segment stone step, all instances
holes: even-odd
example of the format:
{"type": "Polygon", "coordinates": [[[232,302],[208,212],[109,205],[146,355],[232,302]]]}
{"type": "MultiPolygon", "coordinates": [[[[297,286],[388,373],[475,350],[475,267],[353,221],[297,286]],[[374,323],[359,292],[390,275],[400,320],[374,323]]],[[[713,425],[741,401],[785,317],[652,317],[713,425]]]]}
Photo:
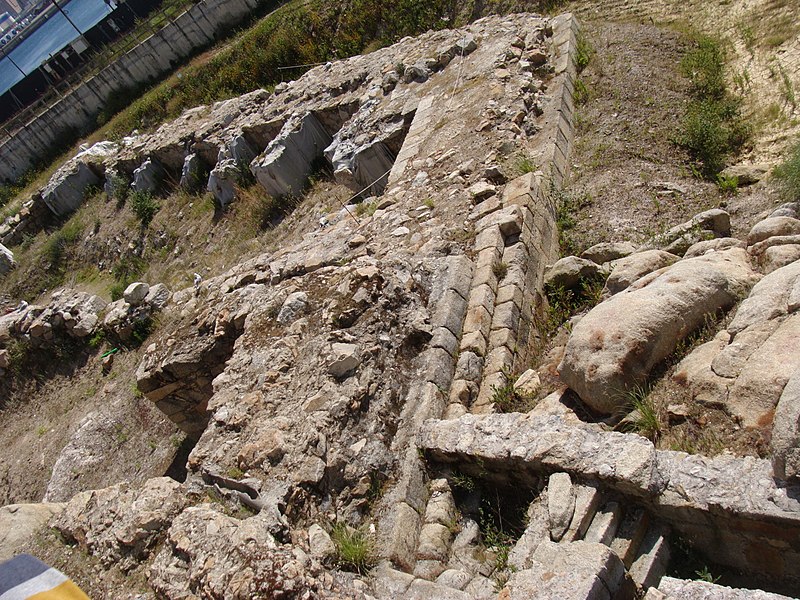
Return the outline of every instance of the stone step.
{"type": "Polygon", "coordinates": [[[642,588],[656,587],[666,572],[670,557],[670,550],[667,538],[670,530],[664,525],[654,525],[649,528],[643,538],[637,553],[637,557],[630,566],[629,571],[631,578],[642,588]]]}
{"type": "Polygon", "coordinates": [[[611,549],[618,555],[625,565],[628,570],[631,566],[638,555],[639,548],[649,528],[650,522],[649,516],[645,510],[639,507],[631,507],[627,509],[618,529],[616,535],[610,544],[611,549]]]}
{"type": "Polygon", "coordinates": [[[610,545],[616,534],[623,516],[623,508],[618,502],[610,501],[604,504],[594,517],[584,537],[585,541],[593,543],[600,543],[606,545],[610,545]]]}
{"type": "Polygon", "coordinates": [[[575,507],[572,520],[568,529],[562,539],[563,542],[569,542],[583,539],[595,515],[603,500],[602,496],[597,485],[592,483],[575,485],[575,507]]]}

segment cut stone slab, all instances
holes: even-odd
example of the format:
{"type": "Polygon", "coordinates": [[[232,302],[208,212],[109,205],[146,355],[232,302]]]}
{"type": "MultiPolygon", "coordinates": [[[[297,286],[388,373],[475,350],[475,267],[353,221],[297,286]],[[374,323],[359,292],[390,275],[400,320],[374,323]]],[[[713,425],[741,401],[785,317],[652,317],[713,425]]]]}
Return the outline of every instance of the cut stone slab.
{"type": "Polygon", "coordinates": [[[584,538],[584,541],[609,545],[615,536],[623,515],[623,508],[616,502],[608,502],[597,512],[584,538]]]}
{"type": "Polygon", "coordinates": [[[560,544],[545,541],[536,549],[533,566],[529,569],[513,573],[506,585],[499,595],[497,600],[527,600],[533,598],[539,599],[566,600],[590,599],[605,600],[634,598],[633,586],[626,582],[625,569],[618,557],[606,546],[584,542],[576,542],[560,544]]]}
{"type": "Polygon", "coordinates": [[[773,423],[771,442],[773,467],[776,477],[783,479],[800,479],[800,372],[796,372],[787,383],[778,402],[773,423]]]}
{"type": "Polygon", "coordinates": [[[670,557],[670,550],[668,542],[668,529],[661,527],[651,527],[647,532],[639,548],[638,555],[630,567],[629,571],[632,578],[639,586],[646,589],[657,585],[666,572],[670,557]]]}
{"type": "Polygon", "coordinates": [[[791,600],[790,597],[760,590],[732,588],[702,581],[693,581],[676,579],[671,577],[663,577],[657,588],[662,594],[661,598],[665,600],[785,600],[791,600]]]}
{"type": "Polygon", "coordinates": [[[572,520],[575,508],[575,493],[571,479],[568,473],[554,473],[548,478],[547,497],[550,532],[550,538],[557,543],[564,536],[572,520]]]}

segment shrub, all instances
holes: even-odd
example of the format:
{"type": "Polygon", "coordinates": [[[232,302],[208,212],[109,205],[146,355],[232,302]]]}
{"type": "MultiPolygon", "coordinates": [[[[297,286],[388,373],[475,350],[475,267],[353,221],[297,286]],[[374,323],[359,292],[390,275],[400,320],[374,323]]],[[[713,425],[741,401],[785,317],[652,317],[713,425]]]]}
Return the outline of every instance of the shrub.
{"type": "Polygon", "coordinates": [[[779,187],[783,195],[790,200],[796,200],[800,199],[800,142],[789,151],[787,158],[775,169],[774,174],[779,187]]]}
{"type": "Polygon", "coordinates": [[[751,133],[741,117],[741,98],[730,94],[725,85],[725,52],[720,40],[707,36],[701,36],[695,39],[695,48],[684,56],[681,62],[681,70],[690,81],[692,98],[683,121],[682,130],[677,139],[678,143],[687,149],[701,175],[713,180],[724,166],[727,157],[738,152],[747,141],[751,133]]]}
{"type": "Polygon", "coordinates": [[[129,203],[132,210],[140,222],[144,229],[149,225],[153,218],[160,208],[158,204],[148,192],[135,191],[130,194],[129,203]]]}
{"type": "Polygon", "coordinates": [[[361,574],[365,574],[376,565],[377,561],[375,556],[373,539],[368,531],[363,528],[355,529],[344,523],[340,522],[335,524],[331,532],[331,537],[336,549],[336,562],[341,568],[361,574]]]}

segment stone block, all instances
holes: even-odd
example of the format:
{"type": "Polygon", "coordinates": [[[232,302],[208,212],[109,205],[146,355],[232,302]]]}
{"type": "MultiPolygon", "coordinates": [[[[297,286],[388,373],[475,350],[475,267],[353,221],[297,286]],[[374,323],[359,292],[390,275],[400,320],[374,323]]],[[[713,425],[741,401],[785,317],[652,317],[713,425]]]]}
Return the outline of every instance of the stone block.
{"type": "Polygon", "coordinates": [[[470,351],[480,356],[485,356],[487,349],[487,341],[482,332],[480,331],[474,331],[470,332],[465,332],[461,339],[460,346],[460,351],[470,351]]]}

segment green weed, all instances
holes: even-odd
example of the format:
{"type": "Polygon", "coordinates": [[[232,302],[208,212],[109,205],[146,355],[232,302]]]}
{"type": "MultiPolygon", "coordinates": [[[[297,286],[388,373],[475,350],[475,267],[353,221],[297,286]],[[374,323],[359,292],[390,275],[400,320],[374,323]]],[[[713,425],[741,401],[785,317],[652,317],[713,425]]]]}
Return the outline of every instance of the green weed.
{"type": "Polygon", "coordinates": [[[728,196],[733,195],[738,191],[739,179],[735,176],[726,176],[718,173],[717,178],[717,186],[721,193],[728,196]]]}
{"type": "Polygon", "coordinates": [[[625,392],[626,405],[630,410],[635,411],[635,417],[632,423],[632,430],[649,439],[655,443],[664,430],[664,426],[658,409],[650,396],[650,388],[645,385],[637,385],[625,392]]]}
{"type": "Polygon", "coordinates": [[[750,137],[750,132],[741,115],[741,98],[731,95],[726,88],[725,77],[725,52],[720,40],[707,36],[700,36],[695,41],[695,48],[686,54],[681,62],[681,68],[685,76],[690,80],[692,97],[687,110],[677,142],[688,150],[699,172],[705,177],[713,179],[724,167],[726,158],[740,150],[750,137]]]}
{"type": "Polygon", "coordinates": [[[782,163],[775,168],[774,175],[783,196],[788,200],[795,200],[800,199],[800,141],[789,150],[788,155],[782,163]]]}
{"type": "Polygon", "coordinates": [[[147,228],[160,208],[159,204],[155,200],[149,192],[135,191],[129,195],[129,204],[132,210],[141,224],[142,228],[147,228]]]}
{"type": "Polygon", "coordinates": [[[492,401],[500,412],[505,413],[511,413],[518,412],[522,413],[529,412],[535,405],[535,398],[521,393],[513,386],[516,379],[510,372],[504,372],[505,382],[502,386],[492,386],[492,401]]]}
{"type": "Polygon", "coordinates": [[[580,33],[577,38],[576,65],[578,73],[582,72],[587,67],[595,53],[594,49],[584,34],[580,33]]]}
{"type": "Polygon", "coordinates": [[[364,528],[353,528],[342,522],[337,522],[331,532],[331,538],[336,549],[335,560],[341,568],[364,575],[373,568],[377,563],[374,544],[371,534],[364,528]]]}

